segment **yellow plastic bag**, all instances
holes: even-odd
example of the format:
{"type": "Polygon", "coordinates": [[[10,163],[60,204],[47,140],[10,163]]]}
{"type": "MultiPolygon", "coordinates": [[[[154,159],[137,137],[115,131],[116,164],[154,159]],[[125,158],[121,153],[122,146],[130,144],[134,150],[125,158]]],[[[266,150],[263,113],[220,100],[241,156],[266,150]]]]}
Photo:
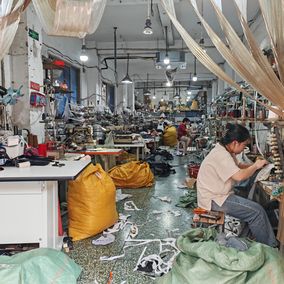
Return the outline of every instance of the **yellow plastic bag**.
{"type": "Polygon", "coordinates": [[[68,204],[69,226],[69,236],[73,238],[74,241],[79,240],[93,236],[101,232],[115,223],[118,218],[118,214],[116,210],[116,200],[115,202],[116,191],[115,186],[112,180],[99,164],[95,165],[91,164],[73,181],[69,181],[68,186],[68,204]]]}
{"type": "Polygon", "coordinates": [[[166,146],[170,146],[172,147],[176,145],[177,143],[177,131],[175,126],[167,126],[165,130],[163,136],[163,144],[166,146]]]}
{"type": "Polygon", "coordinates": [[[154,176],[150,168],[148,163],[145,162],[133,161],[113,168],[109,171],[109,174],[117,187],[126,188],[132,188],[149,187],[153,185],[154,177],[154,176]]]}

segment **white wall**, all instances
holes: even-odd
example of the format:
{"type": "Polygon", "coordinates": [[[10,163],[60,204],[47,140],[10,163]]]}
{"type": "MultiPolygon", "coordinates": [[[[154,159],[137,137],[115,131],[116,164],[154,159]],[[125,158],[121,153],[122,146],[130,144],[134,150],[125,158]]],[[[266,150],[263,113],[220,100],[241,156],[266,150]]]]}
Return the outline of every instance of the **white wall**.
{"type": "MultiPolygon", "coordinates": [[[[96,74],[93,74],[93,69],[85,68],[85,73],[83,73],[83,68],[80,61],[80,56],[82,44],[82,40],[78,38],[65,37],[49,36],[44,31],[42,32],[43,38],[43,49],[42,54],[47,57],[50,54],[59,58],[80,69],[81,87],[81,98],[85,98],[95,92],[95,85],[98,79],[96,74]]],[[[97,58],[95,53],[88,51],[89,59],[86,63],[86,66],[90,66],[97,65],[97,58]]]]}
{"type": "MultiPolygon", "coordinates": [[[[21,85],[25,86],[22,89],[25,96],[20,98],[16,105],[12,107],[12,123],[20,128],[27,128],[31,130],[33,134],[38,135],[39,144],[44,142],[44,124],[39,122],[41,119],[41,115],[44,111],[43,107],[38,108],[30,107],[30,80],[43,86],[43,71],[41,55],[48,57],[49,53],[68,62],[81,70],[81,80],[80,84],[81,90],[81,97],[84,98],[91,95],[100,93],[100,75],[97,68],[88,68],[88,66],[98,66],[98,58],[95,50],[88,50],[89,60],[86,64],[84,72],[79,58],[82,44],[82,40],[77,38],[61,37],[49,36],[43,31],[42,26],[35,12],[33,5],[31,4],[23,15],[15,38],[10,50],[10,55],[4,56],[5,87],[13,86],[17,88],[21,85]],[[26,34],[29,27],[39,33],[39,41],[33,39],[26,34]]],[[[91,46],[95,47],[95,42],[90,42],[91,46]]],[[[86,104],[87,100],[82,101],[86,104]]]]}
{"type": "Polygon", "coordinates": [[[12,126],[18,126],[19,129],[26,128],[30,128],[30,116],[29,109],[30,111],[29,94],[29,79],[28,54],[27,37],[27,33],[25,29],[27,25],[27,21],[26,14],[23,14],[15,37],[9,52],[10,56],[9,56],[5,66],[5,72],[8,76],[6,78],[6,87],[12,87],[18,89],[22,84],[22,92],[24,96],[18,99],[18,101],[15,105],[11,107],[12,112],[11,115],[12,126]]]}
{"type": "MultiPolygon", "coordinates": [[[[41,52],[42,46],[42,39],[40,31],[41,29],[41,25],[34,9],[32,5],[26,11],[27,19],[27,27],[32,29],[40,33],[39,41],[33,39],[27,35],[28,53],[28,82],[33,82],[37,83],[41,86],[43,86],[43,72],[41,52]]],[[[45,142],[44,124],[40,122],[42,118],[42,114],[44,113],[44,107],[34,107],[30,106],[30,129],[32,133],[38,136],[38,142],[41,143],[45,142]]],[[[29,89],[30,94],[33,90],[29,89]]],[[[43,88],[39,91],[43,92],[43,88]]]]}

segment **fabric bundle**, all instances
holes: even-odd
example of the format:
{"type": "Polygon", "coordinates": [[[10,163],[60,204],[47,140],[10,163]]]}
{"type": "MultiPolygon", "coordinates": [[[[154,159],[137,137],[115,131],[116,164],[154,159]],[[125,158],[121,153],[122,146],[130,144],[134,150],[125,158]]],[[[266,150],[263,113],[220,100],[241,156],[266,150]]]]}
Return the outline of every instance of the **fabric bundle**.
{"type": "MultiPolygon", "coordinates": [[[[218,50],[235,71],[257,91],[272,102],[278,108],[274,108],[252,97],[250,93],[245,90],[235,82],[222,70],[187,32],[177,19],[174,6],[173,0],[161,0],[164,8],[174,25],[192,53],[204,66],[221,79],[225,81],[230,85],[247,96],[256,101],[261,105],[282,117],[284,116],[284,106],[283,93],[284,87],[281,81],[277,77],[256,43],[245,20],[237,5],[236,6],[237,13],[242,24],[243,30],[248,42],[249,51],[245,46],[224,16],[221,10],[213,0],[210,0],[211,3],[224,34],[228,47],[224,44],[222,40],[211,28],[198,10],[196,0],[189,0],[196,13],[212,41],[218,50]]],[[[281,6],[277,11],[284,15],[284,7],[284,3],[280,1],[276,1],[260,0],[271,13],[269,15],[273,14],[276,10],[274,6],[274,2],[279,2],[275,5],[281,6]]],[[[282,29],[274,18],[273,20],[268,20],[272,30],[280,36],[274,38],[276,42],[282,46],[282,40],[283,34],[282,29]]],[[[281,22],[283,16],[277,18],[281,22]]]]}
{"type": "Polygon", "coordinates": [[[106,4],[106,0],[86,0],[82,1],[74,0],[51,0],[47,1],[37,0],[33,0],[34,7],[46,33],[49,35],[64,36],[84,38],[87,34],[91,34],[95,32],[101,20],[104,10],[106,4]]]}
{"type": "Polygon", "coordinates": [[[27,6],[29,4],[30,0],[18,0],[20,1],[14,0],[15,1],[10,0],[12,1],[2,1],[0,4],[0,58],[0,62],[4,56],[8,51],[13,41],[18,28],[19,23],[21,14],[27,6]]]}

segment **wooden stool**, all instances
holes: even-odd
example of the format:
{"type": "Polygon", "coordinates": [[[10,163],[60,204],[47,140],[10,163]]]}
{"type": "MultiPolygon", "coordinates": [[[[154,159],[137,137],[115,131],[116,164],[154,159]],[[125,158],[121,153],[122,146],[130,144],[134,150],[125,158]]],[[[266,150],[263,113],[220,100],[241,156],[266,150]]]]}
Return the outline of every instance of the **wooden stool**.
{"type": "Polygon", "coordinates": [[[179,152],[183,152],[185,155],[187,152],[187,146],[185,141],[178,141],[177,150],[179,152]]]}
{"type": "Polygon", "coordinates": [[[215,226],[218,227],[219,231],[219,232],[223,232],[224,228],[224,224],[225,216],[224,212],[216,211],[208,211],[207,213],[203,214],[194,214],[193,219],[193,227],[203,226],[207,227],[211,227],[215,226]]]}

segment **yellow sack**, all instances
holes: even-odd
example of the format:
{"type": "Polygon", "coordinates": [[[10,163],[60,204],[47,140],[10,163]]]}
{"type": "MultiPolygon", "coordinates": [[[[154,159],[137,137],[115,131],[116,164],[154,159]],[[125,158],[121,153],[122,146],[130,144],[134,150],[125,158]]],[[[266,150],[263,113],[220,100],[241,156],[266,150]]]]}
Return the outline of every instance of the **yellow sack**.
{"type": "Polygon", "coordinates": [[[68,186],[68,204],[69,226],[69,236],[73,238],[73,240],[81,240],[97,234],[116,223],[118,216],[116,209],[116,189],[112,180],[106,172],[102,168],[100,164],[95,165],[91,164],[73,181],[69,181],[68,186]]]}
{"type": "Polygon", "coordinates": [[[154,180],[154,176],[150,168],[149,164],[145,162],[133,161],[113,168],[109,171],[109,174],[117,187],[126,188],[133,188],[148,187],[152,186],[154,180]]]}
{"type": "Polygon", "coordinates": [[[165,130],[163,136],[163,144],[166,146],[171,146],[171,147],[176,145],[177,143],[177,131],[175,126],[167,126],[165,130]]]}

